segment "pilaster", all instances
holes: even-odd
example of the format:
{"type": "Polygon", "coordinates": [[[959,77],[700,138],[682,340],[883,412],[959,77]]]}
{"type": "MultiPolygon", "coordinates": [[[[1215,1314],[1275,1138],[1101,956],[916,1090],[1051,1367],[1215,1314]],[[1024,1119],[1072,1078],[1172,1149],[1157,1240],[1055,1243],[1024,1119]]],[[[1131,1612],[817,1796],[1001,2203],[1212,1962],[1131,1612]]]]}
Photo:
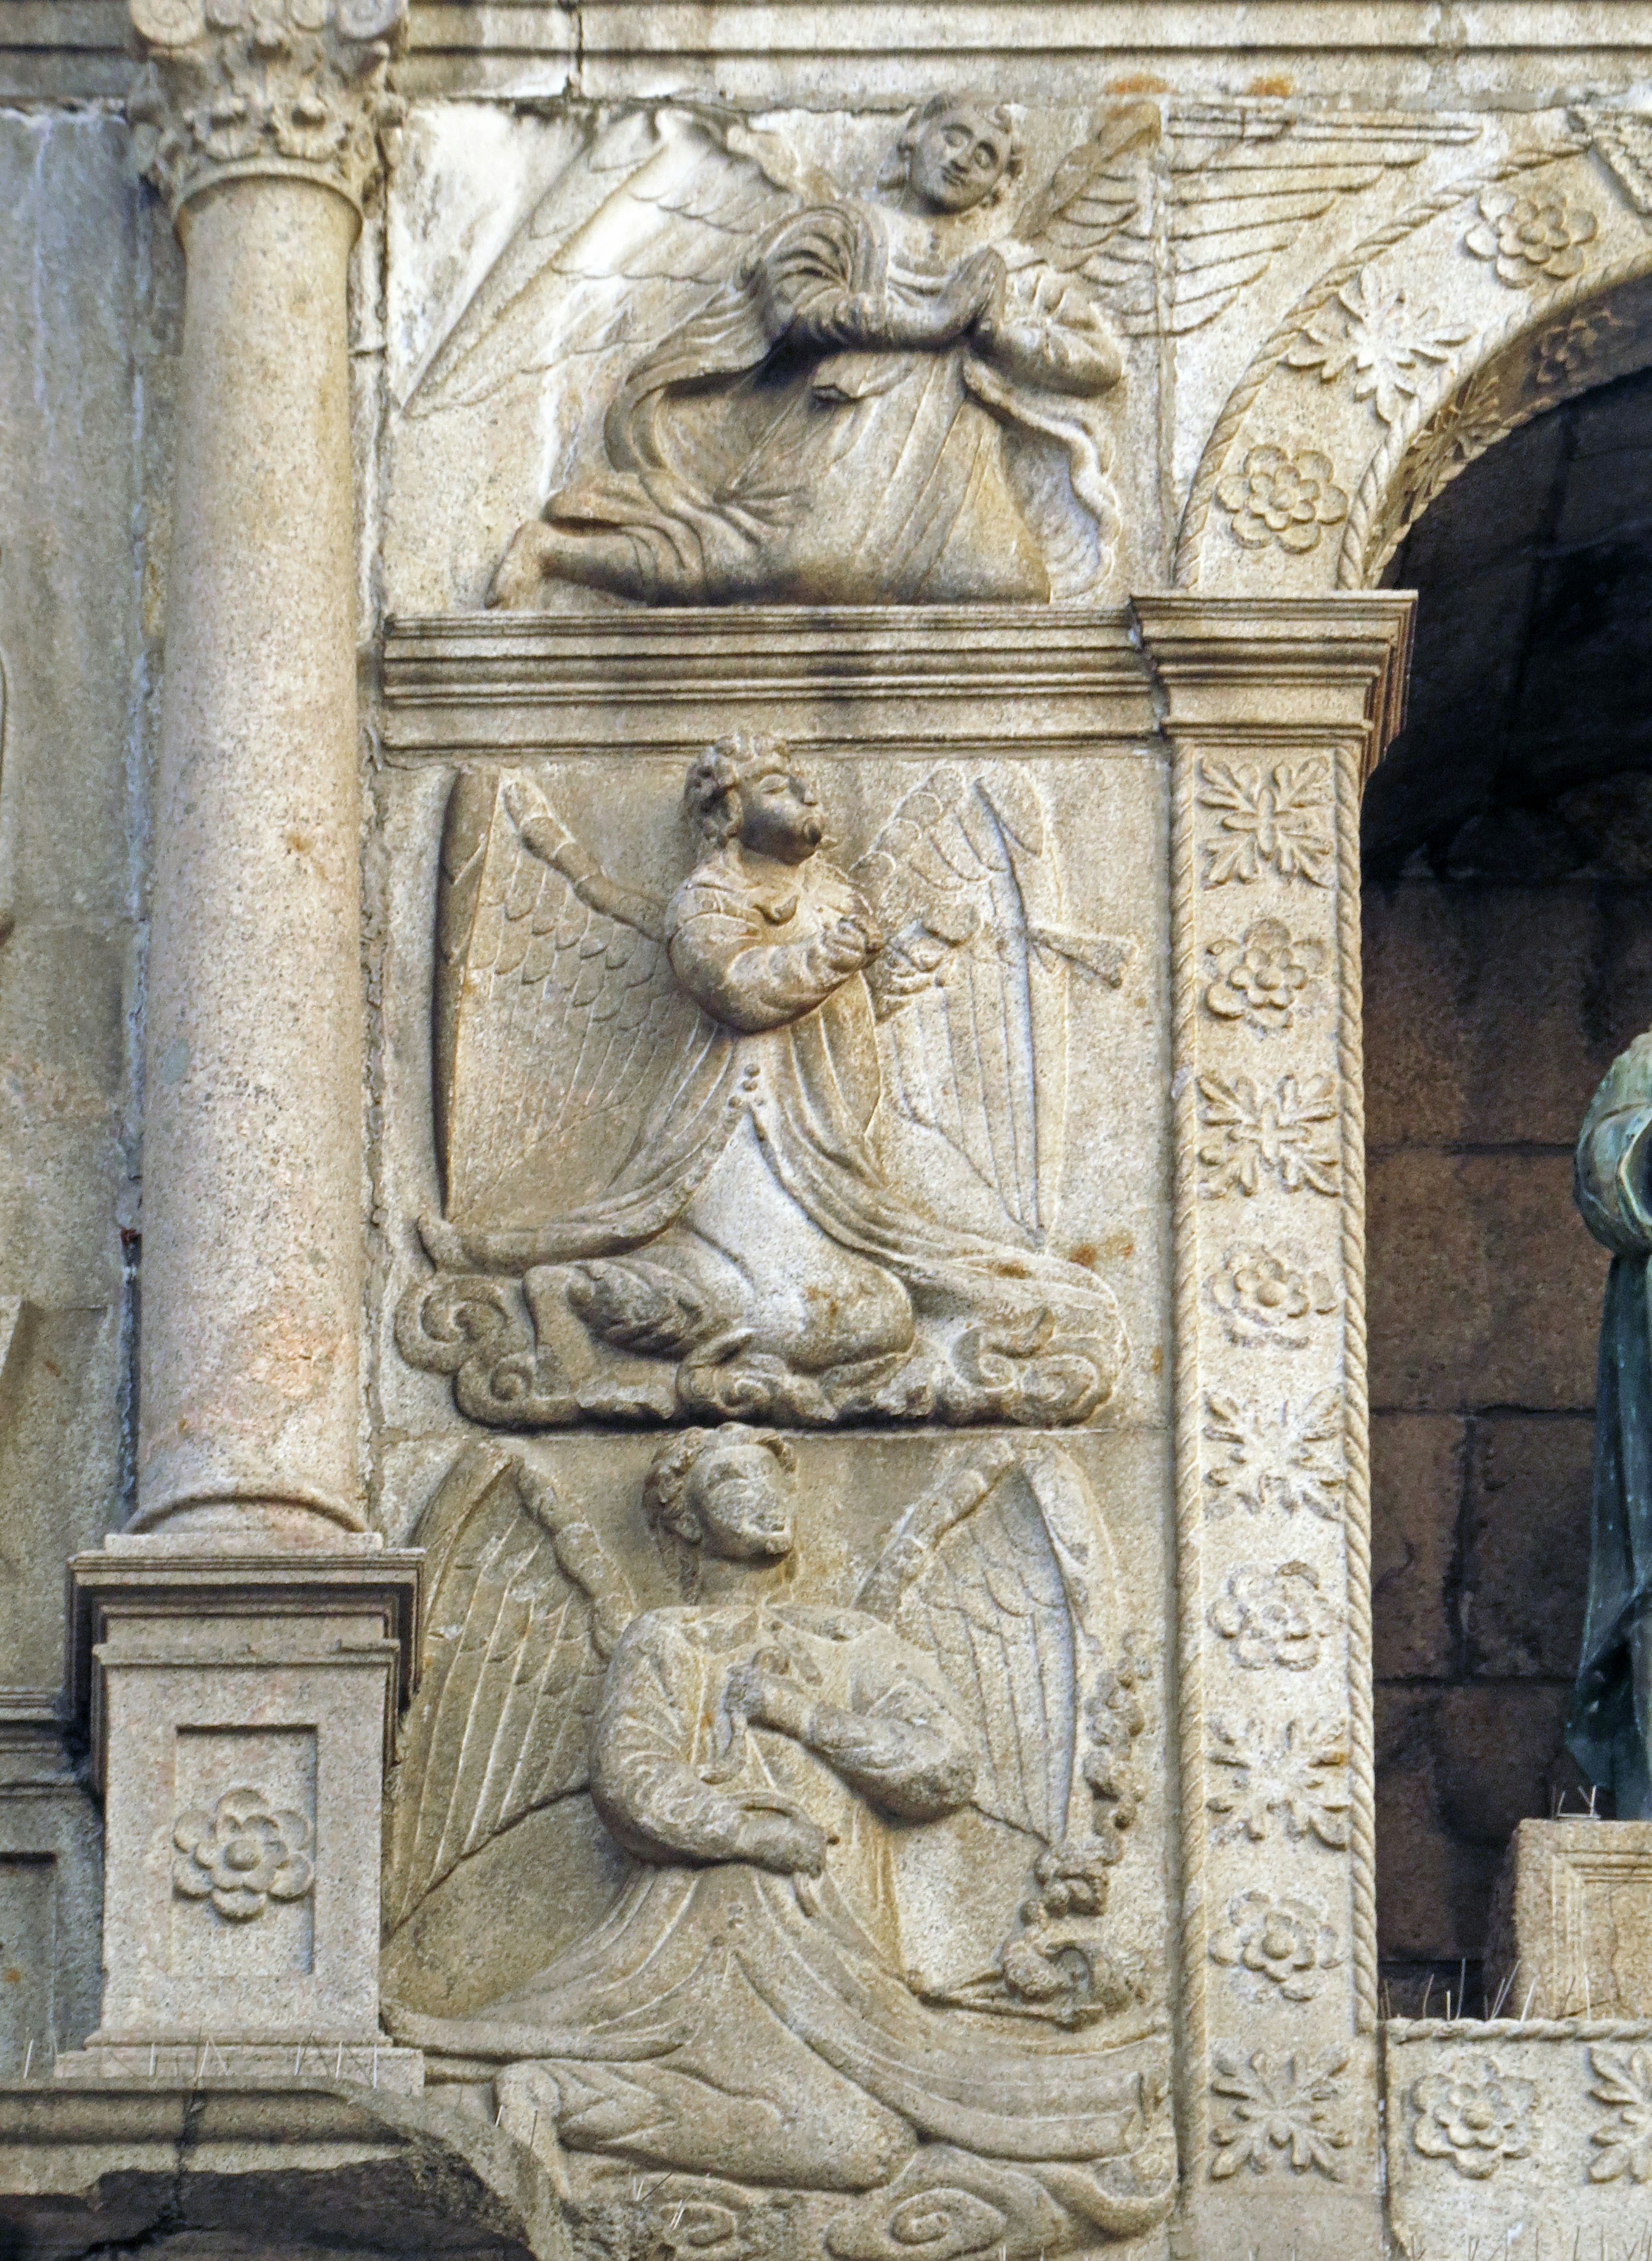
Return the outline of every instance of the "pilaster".
{"type": "Polygon", "coordinates": [[[1173,745],[1171,871],[1178,1659],[1175,1683],[1182,1785],[1182,2006],[1179,2081],[1187,2248],[1209,2261],[1287,2248],[1303,2257],[1375,2254],[1380,2249],[1368,1422],[1363,1298],[1363,1189],[1358,823],[1361,785],[1400,720],[1412,600],[1378,594],[1296,602],[1138,598],[1134,606],[1173,745]]]}

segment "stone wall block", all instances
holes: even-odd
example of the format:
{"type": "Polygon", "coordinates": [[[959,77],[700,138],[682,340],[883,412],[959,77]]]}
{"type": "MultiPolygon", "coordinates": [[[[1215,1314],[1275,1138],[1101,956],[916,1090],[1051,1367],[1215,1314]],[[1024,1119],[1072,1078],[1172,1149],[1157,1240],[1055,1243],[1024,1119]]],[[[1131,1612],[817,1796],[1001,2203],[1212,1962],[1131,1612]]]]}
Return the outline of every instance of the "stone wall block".
{"type": "Polygon", "coordinates": [[[1364,908],[1367,993],[1368,1136],[1373,1150],[1433,1144],[1550,1145],[1569,1149],[1587,1100],[1609,1062],[1593,1004],[1599,987],[1599,915],[1593,891],[1583,886],[1537,890],[1483,886],[1449,888],[1418,880],[1368,890],[1364,908]]]}
{"type": "Polygon", "coordinates": [[[1372,1422],[1374,1663],[1376,1679],[1449,1677],[1456,1669],[1458,1637],[1452,1587],[1466,1447],[1465,1425],[1452,1417],[1378,1413],[1372,1422]]]}
{"type": "Polygon", "coordinates": [[[1462,1611],[1469,1671],[1490,1676],[1541,1675],[1565,1682],[1575,1673],[1579,1659],[1590,1552],[1590,1507],[1594,1437],[1592,1419],[1581,1416],[1529,1421],[1514,1417],[1483,1418],[1474,1424],[1464,1545],[1462,1611]]]}
{"type": "Polygon", "coordinates": [[[1404,1150],[1372,1159],[1369,1235],[1386,1253],[1371,1281],[1372,1400],[1379,1408],[1450,1410],[1477,1403],[1568,1411],[1591,1406],[1594,1396],[1595,1340],[1576,1320],[1578,1311],[1598,1310],[1606,1261],[1572,1208],[1570,1154],[1505,1152],[1464,1156],[1404,1150]]]}

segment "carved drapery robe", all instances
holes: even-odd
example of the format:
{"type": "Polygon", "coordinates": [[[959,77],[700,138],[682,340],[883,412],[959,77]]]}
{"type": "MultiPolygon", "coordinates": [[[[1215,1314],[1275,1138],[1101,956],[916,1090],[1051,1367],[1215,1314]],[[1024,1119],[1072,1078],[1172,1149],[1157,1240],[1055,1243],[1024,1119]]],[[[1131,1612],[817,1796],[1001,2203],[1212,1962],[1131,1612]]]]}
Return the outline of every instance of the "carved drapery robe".
{"type": "Polygon", "coordinates": [[[899,1977],[899,1933],[887,1865],[890,1813],[917,1824],[951,1812],[968,1796],[975,1755],[956,1705],[933,1664],[879,1620],[854,1609],[736,1604],[656,1611],[636,1621],[614,1653],[593,1739],[593,1791],[611,1828],[647,1862],[600,1927],[522,1990],[464,2022],[404,2018],[408,2032],[433,2045],[512,2053],[541,2064],[556,2081],[561,2141],[689,2171],[849,2192],[887,2180],[920,2135],[1000,2160],[1082,2165],[1125,2156],[1143,2137],[1141,2074],[1048,2030],[1032,2050],[1007,2017],[959,2020],[925,2006],[899,1977]],[[779,1654],[815,1704],[866,1719],[866,1743],[834,1767],[789,1737],[730,1719],[724,1692],[736,1668],[779,1654]],[[753,1805],[798,1807],[831,1835],[823,1877],[775,1874],[730,1856],[740,1823],[753,1805]]]}
{"type": "Polygon", "coordinates": [[[1637,1695],[1634,1649],[1639,1629],[1652,1610],[1652,1329],[1648,1311],[1648,1258],[1652,1258],[1652,1040],[1651,1032],[1636,1038],[1608,1071],[1586,1114],[1577,1151],[1576,1197],[1590,1231],[1614,1255],[1606,1290],[1599,1348],[1589,1597],[1578,1679],[1568,1736],[1569,1747],[1592,1782],[1615,1788],[1620,1819],[1652,1816],[1652,1779],[1648,1779],[1645,1694],[1637,1695]]]}
{"type": "MultiPolygon", "coordinates": [[[[459,1226],[456,1233],[470,1262],[503,1271],[598,1257],[651,1244],[679,1221],[703,1217],[720,1245],[737,1250],[742,1234],[773,1237],[769,1222],[753,1216],[749,1180],[719,1204],[715,1179],[739,1167],[737,1147],[756,1141],[765,1174],[817,1232],[935,1309],[980,1311],[1010,1323],[1054,1300],[1064,1319],[1084,1319],[1102,1310],[1105,1296],[1089,1272],[1060,1260],[989,1242],[922,1215],[890,1187],[869,1136],[882,1088],[872,999],[866,975],[834,966],[822,940],[842,918],[872,916],[853,881],[820,854],[794,868],[749,857],[732,841],[709,853],[673,896],[665,924],[673,971],[707,1016],[644,1121],[632,1152],[600,1197],[530,1227],[459,1226]]],[[[911,1339],[910,1313],[898,1290],[895,1319],[863,1283],[858,1291],[870,1315],[851,1356],[903,1349],[911,1339]]],[[[816,1362],[844,1355],[841,1311],[816,1362]]],[[[808,1250],[783,1246],[785,1262],[808,1264],[808,1250]]],[[[790,1349],[799,1364],[809,1357],[806,1343],[790,1349]]]]}
{"type": "Polygon", "coordinates": [[[1046,601],[1051,592],[1047,564],[1008,479],[1002,443],[1006,431],[1050,441],[1065,455],[1074,493],[1102,524],[1111,519],[1102,463],[1106,444],[1088,402],[1117,381],[1117,363],[1087,331],[1060,315],[1067,283],[1041,264],[1022,269],[1023,312],[991,358],[967,338],[937,348],[901,348],[901,313],[920,311],[945,288],[953,269],[926,225],[888,209],[844,203],[812,206],[771,228],[722,296],[668,337],[632,370],[604,420],[608,467],[552,499],[544,515],[571,531],[608,530],[628,536],[635,559],[627,594],[655,603],[1046,601]]]}

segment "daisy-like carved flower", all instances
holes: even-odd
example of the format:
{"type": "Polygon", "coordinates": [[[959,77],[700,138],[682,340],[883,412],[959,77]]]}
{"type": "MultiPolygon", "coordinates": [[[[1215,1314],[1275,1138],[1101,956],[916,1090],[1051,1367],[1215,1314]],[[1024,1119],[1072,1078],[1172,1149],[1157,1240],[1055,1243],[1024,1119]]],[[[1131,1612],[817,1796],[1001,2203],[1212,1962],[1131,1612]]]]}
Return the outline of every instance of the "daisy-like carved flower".
{"type": "Polygon", "coordinates": [[[1525,2158],[1533,2147],[1533,2113],[1537,2092],[1533,2082],[1505,2075],[1492,2057],[1467,2053],[1451,2061],[1442,2071],[1425,2077],[1413,2085],[1409,2100],[1417,2117],[1411,2135],[1416,2150],[1426,2157],[1451,2158],[1459,2175],[1478,2181],[1490,2178],[1505,2158],[1525,2158]]]}
{"type": "Polygon", "coordinates": [[[1250,449],[1240,470],[1220,480],[1216,491],[1217,502],[1232,516],[1235,538],[1246,548],[1263,549],[1275,544],[1291,553],[1305,553],[1318,545],[1325,526],[1339,523],[1347,516],[1347,495],[1333,483],[1331,460],[1319,450],[1302,449],[1294,453],[1270,442],[1250,449]]]}
{"type": "Polygon", "coordinates": [[[1503,190],[1487,189],[1477,200],[1480,217],[1464,236],[1465,248],[1476,257],[1491,262],[1499,280],[1512,289],[1529,289],[1546,277],[1559,282],[1575,277],[1585,264],[1584,247],[1595,239],[1598,225],[1594,213],[1554,188],[1519,197],[1503,190]]]}
{"type": "Polygon", "coordinates": [[[1318,941],[1296,939],[1283,921],[1270,917],[1254,921],[1239,941],[1218,937],[1205,952],[1215,978],[1208,983],[1203,999],[1208,1010],[1220,1018],[1244,1018],[1261,1029],[1289,1029],[1295,1008],[1322,968],[1325,948],[1318,941]]]}
{"type": "Polygon", "coordinates": [[[1287,2000],[1310,2000],[1322,1985],[1321,1973],[1340,1963],[1336,1936],[1321,1909],[1301,1899],[1275,1897],[1264,1891],[1250,1891],[1229,1903],[1227,1924],[1217,1929],[1209,1947],[1211,1959],[1225,1966],[1238,1966],[1274,1984],[1287,2000]]]}
{"type": "Polygon", "coordinates": [[[196,1809],[180,1815],[174,1827],[173,1884],[176,1893],[190,1899],[210,1898],[219,1915],[241,1922],[261,1916],[270,1900],[291,1901],[307,1895],[313,1881],[309,1822],[294,1810],[275,1810],[262,1790],[237,1786],[223,1793],[211,1813],[196,1809]]]}

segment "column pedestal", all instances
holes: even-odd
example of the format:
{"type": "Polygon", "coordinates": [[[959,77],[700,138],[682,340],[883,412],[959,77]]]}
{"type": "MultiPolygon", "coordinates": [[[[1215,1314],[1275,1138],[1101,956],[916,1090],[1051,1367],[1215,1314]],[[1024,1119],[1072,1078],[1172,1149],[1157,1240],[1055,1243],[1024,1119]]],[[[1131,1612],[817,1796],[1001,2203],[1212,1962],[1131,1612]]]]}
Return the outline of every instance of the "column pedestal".
{"type": "Polygon", "coordinates": [[[107,1803],[103,2016],[88,2051],[109,2072],[108,2052],[215,2049],[224,2069],[249,2045],[305,2049],[379,2052],[378,2078],[410,2082],[414,2070],[378,2042],[377,1989],[382,1776],[416,1652],[420,1556],[385,1550],[231,1556],[122,1542],[74,1559],[73,1673],[90,1716],[97,1779],[107,1803]]]}

